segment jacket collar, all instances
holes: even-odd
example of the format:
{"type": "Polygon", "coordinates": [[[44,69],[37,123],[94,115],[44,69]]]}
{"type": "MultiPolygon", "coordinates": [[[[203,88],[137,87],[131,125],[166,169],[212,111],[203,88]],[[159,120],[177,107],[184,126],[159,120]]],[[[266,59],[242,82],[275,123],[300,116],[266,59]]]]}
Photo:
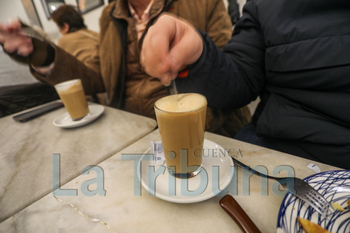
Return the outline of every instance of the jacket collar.
{"type": "MultiPolygon", "coordinates": [[[[128,0],[116,0],[115,6],[113,12],[112,11],[112,16],[119,19],[125,19],[129,17],[131,17],[128,6],[127,1],[128,0]]],[[[156,16],[162,12],[164,8],[165,7],[169,6],[169,4],[174,0],[154,0],[154,2],[150,10],[150,17],[152,18],[156,16]]]]}

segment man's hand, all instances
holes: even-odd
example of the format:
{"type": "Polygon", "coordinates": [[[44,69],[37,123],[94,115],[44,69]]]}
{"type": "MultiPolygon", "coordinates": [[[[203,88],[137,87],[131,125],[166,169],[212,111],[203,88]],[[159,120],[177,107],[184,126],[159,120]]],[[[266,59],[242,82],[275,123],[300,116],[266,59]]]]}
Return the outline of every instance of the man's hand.
{"type": "Polygon", "coordinates": [[[31,38],[21,34],[21,26],[20,22],[18,20],[14,21],[13,21],[7,25],[1,25],[0,23],[0,42],[3,46],[5,52],[10,53],[8,54],[16,53],[21,56],[26,57],[30,55],[33,51],[33,46],[31,38]]]}
{"type": "Polygon", "coordinates": [[[169,85],[172,79],[175,79],[180,71],[188,65],[195,63],[201,56],[203,49],[203,42],[200,35],[193,26],[186,22],[164,13],[159,18],[154,25],[150,27],[144,39],[141,54],[141,63],[149,75],[159,78],[164,85],[169,85]]]}
{"type": "Polygon", "coordinates": [[[16,20],[6,25],[0,25],[0,42],[3,46],[5,52],[8,53],[11,58],[21,63],[28,64],[34,67],[45,67],[53,64],[55,55],[55,50],[53,46],[47,41],[42,41],[38,39],[29,37],[22,29],[21,22],[16,20]]]}

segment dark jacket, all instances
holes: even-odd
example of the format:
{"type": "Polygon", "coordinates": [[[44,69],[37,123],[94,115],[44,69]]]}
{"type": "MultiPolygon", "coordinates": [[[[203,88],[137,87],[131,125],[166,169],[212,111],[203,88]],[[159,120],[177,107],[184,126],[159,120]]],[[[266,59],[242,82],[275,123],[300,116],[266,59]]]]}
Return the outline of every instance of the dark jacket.
{"type": "Polygon", "coordinates": [[[191,87],[198,87],[197,91],[206,95],[209,106],[223,108],[235,108],[245,105],[260,96],[261,101],[252,119],[257,127],[257,133],[276,144],[287,144],[280,150],[342,167],[350,167],[350,1],[336,0],[332,1],[324,0],[256,0],[248,1],[244,8],[243,16],[236,25],[232,38],[222,52],[210,41],[209,37],[202,33],[204,41],[204,51],[199,61],[190,68],[189,78],[178,80],[178,87],[182,92],[195,91],[191,87]]]}

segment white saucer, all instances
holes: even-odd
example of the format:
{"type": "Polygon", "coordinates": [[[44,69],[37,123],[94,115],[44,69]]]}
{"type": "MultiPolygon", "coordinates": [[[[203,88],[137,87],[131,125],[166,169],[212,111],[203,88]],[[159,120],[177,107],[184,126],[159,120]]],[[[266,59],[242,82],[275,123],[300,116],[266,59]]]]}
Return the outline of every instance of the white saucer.
{"type": "Polygon", "coordinates": [[[138,177],[141,182],[143,187],[147,190],[150,195],[154,195],[159,198],[170,202],[179,203],[191,203],[200,202],[211,198],[222,192],[230,183],[234,173],[233,161],[226,151],[219,145],[209,140],[204,139],[204,154],[202,162],[202,169],[198,175],[192,178],[186,179],[181,179],[175,178],[169,174],[166,164],[154,166],[155,162],[142,160],[149,154],[145,154],[141,157],[138,168],[142,168],[138,172],[138,177]],[[155,179],[155,183],[153,178],[156,175],[149,176],[149,170],[154,173],[161,172],[155,179]],[[207,181],[206,178],[205,173],[207,176],[207,181]]]}
{"type": "Polygon", "coordinates": [[[88,105],[90,113],[83,118],[79,120],[75,121],[73,121],[67,112],[61,115],[54,119],[53,124],[58,127],[65,128],[73,128],[85,125],[93,121],[99,117],[103,112],[104,111],[104,107],[100,105],[88,105]]]}

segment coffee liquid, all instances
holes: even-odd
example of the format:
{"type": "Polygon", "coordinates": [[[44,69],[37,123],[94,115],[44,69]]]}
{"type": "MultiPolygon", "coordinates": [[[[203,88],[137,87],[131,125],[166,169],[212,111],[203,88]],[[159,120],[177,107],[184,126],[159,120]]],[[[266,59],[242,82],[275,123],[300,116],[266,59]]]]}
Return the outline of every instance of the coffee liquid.
{"type": "Polygon", "coordinates": [[[161,99],[156,102],[155,107],[160,134],[168,168],[171,174],[175,172],[175,176],[182,177],[192,177],[191,173],[200,169],[202,162],[202,153],[204,138],[207,102],[205,97],[199,94],[187,94],[171,95],[161,99]]]}
{"type": "Polygon", "coordinates": [[[63,88],[58,91],[60,98],[64,104],[64,105],[70,116],[73,120],[78,120],[82,118],[88,114],[89,112],[88,106],[84,92],[83,88],[81,84],[81,83],[78,82],[66,88],[63,88]]]}

